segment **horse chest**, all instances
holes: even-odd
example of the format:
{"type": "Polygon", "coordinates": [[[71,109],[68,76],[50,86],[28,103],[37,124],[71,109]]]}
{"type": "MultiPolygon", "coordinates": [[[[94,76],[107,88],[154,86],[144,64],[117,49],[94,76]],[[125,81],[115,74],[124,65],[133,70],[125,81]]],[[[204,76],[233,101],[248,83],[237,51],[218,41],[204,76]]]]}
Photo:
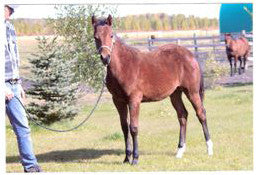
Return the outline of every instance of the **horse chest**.
{"type": "Polygon", "coordinates": [[[107,88],[112,95],[113,96],[117,97],[115,98],[120,98],[124,100],[127,100],[129,96],[129,93],[125,85],[122,83],[112,75],[107,75],[106,80],[106,84],[107,88]]]}
{"type": "Polygon", "coordinates": [[[237,51],[232,49],[233,48],[227,48],[226,51],[227,55],[231,57],[235,57],[233,56],[237,55],[237,51]]]}

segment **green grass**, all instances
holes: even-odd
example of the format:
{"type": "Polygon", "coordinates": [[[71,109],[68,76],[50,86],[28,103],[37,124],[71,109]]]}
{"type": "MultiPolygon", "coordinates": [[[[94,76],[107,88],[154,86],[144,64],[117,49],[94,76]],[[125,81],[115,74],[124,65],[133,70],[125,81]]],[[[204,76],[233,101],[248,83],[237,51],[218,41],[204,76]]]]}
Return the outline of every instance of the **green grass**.
{"type": "MultiPolygon", "coordinates": [[[[205,95],[205,105],[207,113],[208,124],[214,145],[214,155],[210,158],[206,152],[206,146],[200,123],[195,115],[194,111],[189,102],[184,98],[185,103],[189,112],[187,132],[187,149],[182,159],[176,159],[175,156],[178,142],[179,126],[175,112],[172,108],[168,99],[160,102],[141,104],[139,135],[139,165],[133,166],[122,163],[124,156],[124,143],[118,115],[113,104],[109,102],[102,103],[97,109],[92,117],[87,123],[77,130],[69,133],[54,133],[32,126],[32,137],[34,146],[34,150],[41,166],[45,172],[100,172],[105,171],[109,172],[154,171],[189,171],[246,170],[253,170],[253,85],[245,85],[247,86],[225,87],[217,88],[213,90],[207,90],[205,95]]],[[[16,138],[8,123],[6,129],[6,154],[7,163],[6,172],[23,172],[22,168],[19,162],[16,138]]],[[[84,108],[79,115],[74,121],[58,123],[50,127],[58,128],[67,128],[73,126],[84,118],[89,112],[88,108],[84,108]]]]}

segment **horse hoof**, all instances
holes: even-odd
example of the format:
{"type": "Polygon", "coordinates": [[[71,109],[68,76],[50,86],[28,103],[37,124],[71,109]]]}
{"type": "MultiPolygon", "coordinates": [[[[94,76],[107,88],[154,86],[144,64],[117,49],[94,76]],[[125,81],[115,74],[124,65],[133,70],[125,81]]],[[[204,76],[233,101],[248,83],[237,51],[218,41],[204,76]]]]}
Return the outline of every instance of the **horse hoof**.
{"type": "Polygon", "coordinates": [[[130,163],[130,160],[126,157],[124,161],[122,162],[125,164],[130,163]]]}
{"type": "Polygon", "coordinates": [[[133,159],[131,165],[137,165],[138,163],[138,159],[133,159]]]}
{"type": "Polygon", "coordinates": [[[184,144],[182,148],[178,148],[177,155],[176,153],[176,158],[182,158],[184,153],[186,149],[186,145],[184,144]]]}

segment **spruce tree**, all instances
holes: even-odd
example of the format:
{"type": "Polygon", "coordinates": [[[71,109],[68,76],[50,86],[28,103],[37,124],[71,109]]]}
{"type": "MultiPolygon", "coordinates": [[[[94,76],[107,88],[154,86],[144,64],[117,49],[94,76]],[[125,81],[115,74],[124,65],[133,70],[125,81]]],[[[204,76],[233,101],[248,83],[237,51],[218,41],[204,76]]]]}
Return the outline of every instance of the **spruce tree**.
{"type": "Polygon", "coordinates": [[[32,84],[31,88],[27,92],[32,98],[32,102],[29,104],[28,109],[29,113],[37,120],[45,124],[51,124],[57,121],[64,119],[71,119],[77,114],[77,110],[75,106],[78,83],[74,82],[75,78],[75,74],[72,67],[73,63],[70,61],[63,59],[65,53],[62,49],[62,47],[58,46],[57,38],[54,38],[49,41],[44,37],[42,38],[37,38],[38,42],[38,50],[37,54],[34,54],[32,59],[30,59],[32,76],[31,76],[30,80],[32,84]]]}

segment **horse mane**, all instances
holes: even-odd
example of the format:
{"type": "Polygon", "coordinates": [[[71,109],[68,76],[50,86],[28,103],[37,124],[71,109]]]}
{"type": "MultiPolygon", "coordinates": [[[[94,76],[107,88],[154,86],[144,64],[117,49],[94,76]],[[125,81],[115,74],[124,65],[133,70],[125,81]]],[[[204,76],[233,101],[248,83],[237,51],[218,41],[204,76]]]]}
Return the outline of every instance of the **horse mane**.
{"type": "Polygon", "coordinates": [[[98,26],[101,25],[99,26],[103,26],[107,24],[107,22],[105,18],[100,18],[100,19],[96,21],[98,22],[94,25],[98,26]]]}
{"type": "Polygon", "coordinates": [[[123,47],[127,49],[126,50],[133,54],[140,52],[141,52],[138,48],[128,45],[124,40],[117,36],[117,34],[114,34],[115,40],[117,42],[123,47]]]}

